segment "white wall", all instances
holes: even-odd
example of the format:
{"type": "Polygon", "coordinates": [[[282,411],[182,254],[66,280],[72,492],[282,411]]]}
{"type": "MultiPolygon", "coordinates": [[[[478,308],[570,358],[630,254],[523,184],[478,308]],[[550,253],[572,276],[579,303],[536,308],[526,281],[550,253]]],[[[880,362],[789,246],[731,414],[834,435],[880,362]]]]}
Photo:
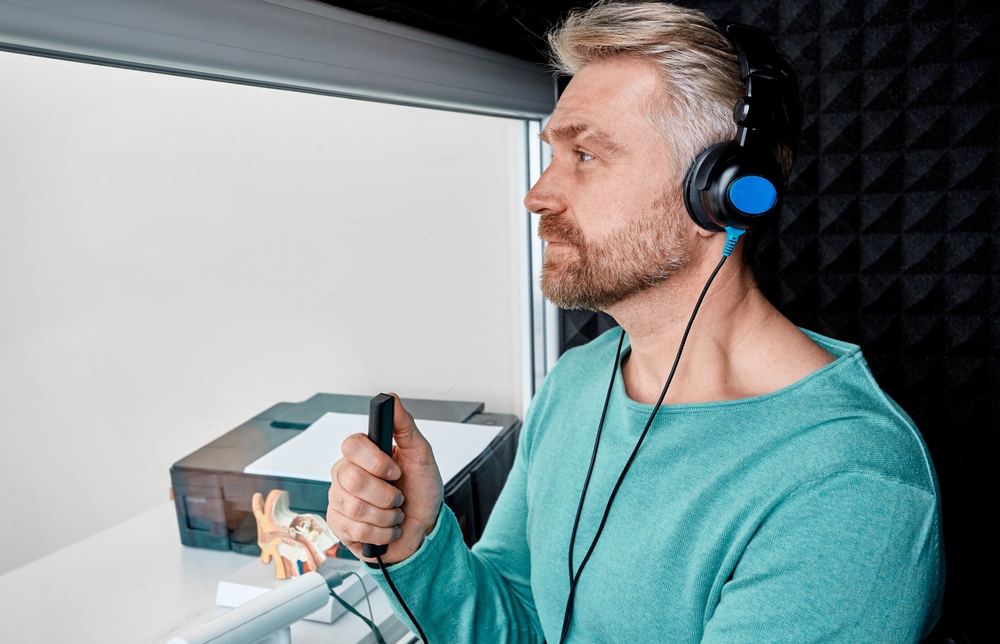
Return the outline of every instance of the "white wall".
{"type": "Polygon", "coordinates": [[[291,93],[0,53],[0,487],[0,533],[17,536],[18,547],[0,549],[0,574],[167,501],[171,463],[278,401],[300,401],[318,391],[371,395],[389,388],[407,396],[484,401],[489,411],[518,413],[522,410],[517,231],[521,197],[517,179],[522,122],[291,93]]]}

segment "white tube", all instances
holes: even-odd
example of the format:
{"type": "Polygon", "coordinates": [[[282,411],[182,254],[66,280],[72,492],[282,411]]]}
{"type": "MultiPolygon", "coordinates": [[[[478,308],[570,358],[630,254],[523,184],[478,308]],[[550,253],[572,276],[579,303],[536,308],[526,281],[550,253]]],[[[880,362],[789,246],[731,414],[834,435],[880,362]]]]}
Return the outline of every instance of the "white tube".
{"type": "Polygon", "coordinates": [[[171,639],[167,644],[246,644],[250,642],[258,642],[287,627],[326,605],[329,597],[329,589],[325,580],[319,573],[311,572],[292,580],[179,636],[171,639]]]}

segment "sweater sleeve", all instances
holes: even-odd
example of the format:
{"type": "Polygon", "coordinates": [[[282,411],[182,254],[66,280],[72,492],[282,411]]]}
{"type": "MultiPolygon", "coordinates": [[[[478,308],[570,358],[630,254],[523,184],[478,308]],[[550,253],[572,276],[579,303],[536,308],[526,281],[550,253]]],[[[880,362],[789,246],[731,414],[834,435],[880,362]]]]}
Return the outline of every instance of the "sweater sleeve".
{"type": "Polygon", "coordinates": [[[933,627],[939,613],[944,580],[939,518],[934,495],[917,487],[868,473],[841,473],[803,486],[775,507],[748,543],[707,622],[702,644],[732,644],[738,642],[917,642],[933,627]]]}
{"type": "MultiPolygon", "coordinates": [[[[389,573],[397,589],[420,624],[429,641],[433,643],[490,642],[544,642],[530,587],[530,558],[526,535],[527,508],[526,489],[525,440],[522,436],[511,472],[494,508],[482,538],[471,551],[465,544],[454,514],[443,504],[435,528],[416,553],[407,559],[389,567],[389,573]]],[[[416,633],[391,591],[380,570],[370,570],[372,576],[385,592],[398,616],[416,633]]]]}

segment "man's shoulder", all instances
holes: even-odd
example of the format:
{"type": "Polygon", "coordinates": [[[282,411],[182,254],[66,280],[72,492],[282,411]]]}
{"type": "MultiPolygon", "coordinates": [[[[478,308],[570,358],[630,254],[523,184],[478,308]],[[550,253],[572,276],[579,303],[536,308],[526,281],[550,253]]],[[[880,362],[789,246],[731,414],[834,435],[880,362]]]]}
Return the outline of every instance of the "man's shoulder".
{"type": "Polygon", "coordinates": [[[790,432],[801,431],[796,440],[806,461],[813,460],[832,468],[858,469],[935,493],[936,478],[928,450],[915,423],[895,401],[881,389],[857,346],[805,331],[810,338],[833,355],[836,359],[800,383],[793,395],[774,411],[783,416],[790,432]]]}

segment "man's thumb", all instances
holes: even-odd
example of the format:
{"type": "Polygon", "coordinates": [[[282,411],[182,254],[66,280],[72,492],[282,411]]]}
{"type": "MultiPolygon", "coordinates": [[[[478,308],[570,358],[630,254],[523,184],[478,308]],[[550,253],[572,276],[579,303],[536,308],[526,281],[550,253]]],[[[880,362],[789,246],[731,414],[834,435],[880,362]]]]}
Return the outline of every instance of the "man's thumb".
{"type": "Polygon", "coordinates": [[[388,392],[394,399],[394,409],[393,416],[394,420],[393,437],[397,447],[404,450],[425,447],[427,443],[426,439],[422,436],[416,426],[413,418],[411,414],[405,410],[398,395],[392,392],[388,392]]]}

